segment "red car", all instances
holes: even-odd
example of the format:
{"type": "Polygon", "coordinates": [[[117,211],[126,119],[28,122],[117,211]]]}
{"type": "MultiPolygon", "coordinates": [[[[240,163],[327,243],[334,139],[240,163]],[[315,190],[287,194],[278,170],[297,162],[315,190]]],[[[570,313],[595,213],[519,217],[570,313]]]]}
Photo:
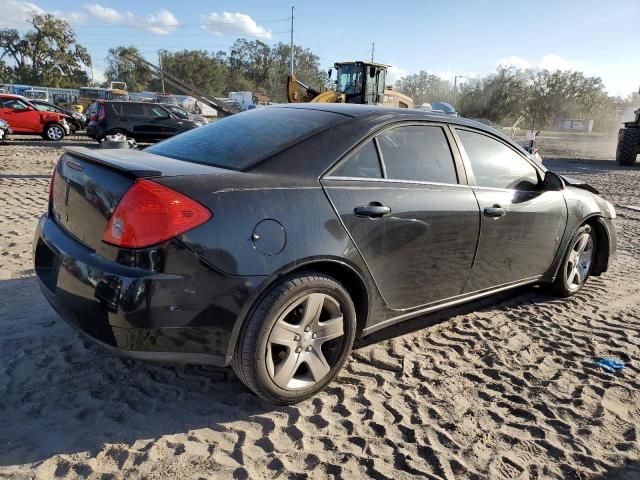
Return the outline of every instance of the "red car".
{"type": "Polygon", "coordinates": [[[6,120],[9,124],[14,134],[39,134],[45,139],[53,141],[59,141],[70,133],[70,128],[63,115],[58,113],[39,110],[27,100],[21,96],[8,94],[0,94],[0,119],[6,120]]]}

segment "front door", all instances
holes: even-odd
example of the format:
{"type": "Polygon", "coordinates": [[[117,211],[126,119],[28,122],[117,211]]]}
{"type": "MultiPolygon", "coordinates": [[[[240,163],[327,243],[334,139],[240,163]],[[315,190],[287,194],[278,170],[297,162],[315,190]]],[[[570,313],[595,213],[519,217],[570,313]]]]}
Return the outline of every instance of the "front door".
{"type": "Polygon", "coordinates": [[[24,101],[18,98],[6,97],[1,98],[3,115],[2,116],[10,125],[13,131],[17,133],[40,133],[43,127],[40,120],[40,113],[24,101]]]}
{"type": "Polygon", "coordinates": [[[451,151],[444,130],[438,126],[411,125],[393,128],[364,143],[322,180],[322,184],[337,213],[367,265],[386,303],[393,309],[405,309],[423,305],[460,294],[469,275],[476,247],[479,227],[478,206],[471,187],[459,184],[451,151]]]}
{"type": "Polygon", "coordinates": [[[475,182],[474,190],[480,207],[481,219],[480,235],[476,257],[470,277],[465,289],[465,293],[491,288],[505,284],[534,278],[543,275],[552,263],[563,235],[567,219],[567,209],[562,191],[546,191],[541,188],[540,176],[535,168],[524,156],[495,137],[472,130],[456,129],[470,173],[475,182]]]}

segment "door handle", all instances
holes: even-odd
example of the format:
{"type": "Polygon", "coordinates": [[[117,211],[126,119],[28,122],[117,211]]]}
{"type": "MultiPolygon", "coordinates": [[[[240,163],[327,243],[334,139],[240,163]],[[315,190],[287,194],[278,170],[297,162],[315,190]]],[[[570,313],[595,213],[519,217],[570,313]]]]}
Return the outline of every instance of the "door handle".
{"type": "Polygon", "coordinates": [[[495,218],[503,216],[506,214],[506,210],[499,205],[493,205],[495,206],[491,207],[484,208],[484,215],[489,217],[493,217],[495,218]]]}
{"type": "Polygon", "coordinates": [[[391,214],[391,209],[388,207],[383,205],[378,202],[372,202],[368,205],[355,207],[354,212],[355,215],[361,217],[377,218],[391,214]]]}

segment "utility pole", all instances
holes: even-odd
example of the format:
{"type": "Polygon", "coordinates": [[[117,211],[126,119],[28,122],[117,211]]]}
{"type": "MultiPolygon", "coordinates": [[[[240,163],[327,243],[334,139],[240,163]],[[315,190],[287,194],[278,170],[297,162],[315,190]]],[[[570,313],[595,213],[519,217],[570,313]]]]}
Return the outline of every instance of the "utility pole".
{"type": "Polygon", "coordinates": [[[159,63],[159,67],[161,72],[160,76],[161,80],[162,91],[163,95],[165,92],[164,75],[162,72],[162,54],[163,50],[161,49],[158,50],[159,63]]]}
{"type": "Polygon", "coordinates": [[[373,63],[374,59],[375,43],[376,42],[372,42],[371,57],[371,63],[373,63]]]}
{"type": "Polygon", "coordinates": [[[290,75],[294,75],[294,14],[295,8],[293,5],[291,8],[291,30],[290,51],[291,49],[290,56],[291,56],[290,61],[291,65],[290,66],[290,75]]]}

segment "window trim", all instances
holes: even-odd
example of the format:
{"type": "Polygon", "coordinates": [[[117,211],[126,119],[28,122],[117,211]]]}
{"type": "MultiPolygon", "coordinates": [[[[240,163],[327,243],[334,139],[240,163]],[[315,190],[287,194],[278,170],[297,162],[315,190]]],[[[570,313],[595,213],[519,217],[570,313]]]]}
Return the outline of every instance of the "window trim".
{"type": "Polygon", "coordinates": [[[407,121],[405,120],[382,125],[380,128],[369,134],[357,143],[337,160],[320,178],[330,180],[369,181],[424,185],[451,186],[469,186],[468,177],[463,160],[460,154],[460,150],[450,130],[450,124],[439,122],[412,120],[407,121]],[[392,129],[413,126],[440,128],[442,131],[448,144],[456,176],[457,183],[445,183],[419,180],[399,179],[391,179],[387,177],[386,167],[381,149],[377,137],[392,129]],[[333,172],[344,162],[349,160],[354,153],[370,140],[373,141],[377,151],[382,170],[383,178],[357,177],[345,177],[333,175],[333,172]]]}
{"type": "Polygon", "coordinates": [[[508,148],[520,157],[532,167],[538,177],[538,182],[541,183],[544,177],[544,170],[503,139],[491,133],[464,125],[450,124],[448,126],[455,141],[458,150],[465,168],[468,180],[468,184],[475,189],[479,189],[497,191],[524,191],[511,188],[491,187],[481,186],[477,184],[470,160],[459,136],[457,130],[467,131],[487,137],[500,143],[508,148]]]}

